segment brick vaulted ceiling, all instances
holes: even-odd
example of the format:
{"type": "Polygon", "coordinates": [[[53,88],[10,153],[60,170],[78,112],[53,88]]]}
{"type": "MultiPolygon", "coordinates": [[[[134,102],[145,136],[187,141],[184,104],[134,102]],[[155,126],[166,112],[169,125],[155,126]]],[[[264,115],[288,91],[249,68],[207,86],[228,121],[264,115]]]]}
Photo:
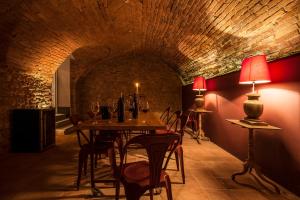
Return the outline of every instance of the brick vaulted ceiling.
{"type": "Polygon", "coordinates": [[[95,64],[125,56],[144,55],[157,56],[175,70],[180,76],[185,84],[191,82],[194,76],[201,75],[209,78],[239,70],[241,61],[245,57],[260,53],[268,54],[268,60],[271,60],[300,52],[300,0],[144,0],[4,0],[0,0],[0,30],[1,47],[0,52],[1,66],[14,66],[27,72],[50,76],[71,52],[82,67],[87,68],[95,64]]]}

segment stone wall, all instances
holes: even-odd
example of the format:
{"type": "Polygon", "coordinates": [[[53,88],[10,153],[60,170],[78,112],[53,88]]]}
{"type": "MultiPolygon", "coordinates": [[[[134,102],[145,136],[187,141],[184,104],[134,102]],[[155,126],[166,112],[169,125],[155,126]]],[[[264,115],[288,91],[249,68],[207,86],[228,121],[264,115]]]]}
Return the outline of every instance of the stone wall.
{"type": "Polygon", "coordinates": [[[11,109],[18,108],[34,108],[38,107],[47,106],[51,104],[51,85],[41,76],[34,74],[27,74],[23,71],[10,67],[0,67],[0,114],[0,153],[9,151],[10,147],[10,113],[11,109]]]}
{"type": "MultiPolygon", "coordinates": [[[[115,103],[122,92],[126,97],[136,91],[135,90],[134,83],[139,82],[140,86],[139,90],[140,94],[145,95],[146,99],[149,103],[151,111],[163,111],[169,104],[174,109],[181,109],[181,92],[182,84],[180,79],[176,73],[166,64],[159,59],[154,57],[148,57],[134,56],[136,57],[119,58],[97,65],[87,74],[78,80],[76,87],[76,93],[74,96],[74,89],[72,97],[77,99],[73,100],[72,111],[76,110],[79,113],[84,116],[89,109],[90,102],[93,101],[100,100],[100,104],[110,104],[114,101],[115,103]]],[[[72,68],[71,73],[75,73],[76,68],[72,68]]]]}

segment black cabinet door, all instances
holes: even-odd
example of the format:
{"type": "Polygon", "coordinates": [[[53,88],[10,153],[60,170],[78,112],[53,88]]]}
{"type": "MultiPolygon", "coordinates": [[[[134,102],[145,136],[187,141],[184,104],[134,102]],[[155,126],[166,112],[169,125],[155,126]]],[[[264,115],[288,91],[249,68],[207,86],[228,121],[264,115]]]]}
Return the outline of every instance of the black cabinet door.
{"type": "Polygon", "coordinates": [[[52,145],[55,144],[55,113],[54,109],[16,109],[12,111],[11,124],[11,150],[14,152],[39,152],[52,145]]]}

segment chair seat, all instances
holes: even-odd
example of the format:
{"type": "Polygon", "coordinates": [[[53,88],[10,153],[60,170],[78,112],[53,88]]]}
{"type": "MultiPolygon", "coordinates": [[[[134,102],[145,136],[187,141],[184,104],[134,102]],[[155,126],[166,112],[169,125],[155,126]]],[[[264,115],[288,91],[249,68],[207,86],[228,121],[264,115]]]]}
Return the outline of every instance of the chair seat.
{"type": "MultiPolygon", "coordinates": [[[[150,178],[149,163],[146,161],[137,161],[139,162],[128,163],[130,164],[125,164],[123,169],[122,172],[122,176],[128,184],[129,183],[133,183],[137,184],[142,187],[144,187],[150,184],[150,181],[149,176],[150,178]]],[[[167,173],[163,170],[161,171],[160,182],[164,182],[164,178],[167,173]]]]}

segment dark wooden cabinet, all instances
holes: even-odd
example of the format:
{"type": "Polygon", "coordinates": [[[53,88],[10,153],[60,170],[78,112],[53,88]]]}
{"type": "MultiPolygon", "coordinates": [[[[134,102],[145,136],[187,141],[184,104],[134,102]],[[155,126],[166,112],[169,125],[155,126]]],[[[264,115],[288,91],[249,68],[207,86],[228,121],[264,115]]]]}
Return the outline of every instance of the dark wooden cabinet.
{"type": "Polygon", "coordinates": [[[12,152],[39,152],[44,150],[54,145],[55,145],[55,109],[13,109],[11,117],[11,148],[12,152]]]}

